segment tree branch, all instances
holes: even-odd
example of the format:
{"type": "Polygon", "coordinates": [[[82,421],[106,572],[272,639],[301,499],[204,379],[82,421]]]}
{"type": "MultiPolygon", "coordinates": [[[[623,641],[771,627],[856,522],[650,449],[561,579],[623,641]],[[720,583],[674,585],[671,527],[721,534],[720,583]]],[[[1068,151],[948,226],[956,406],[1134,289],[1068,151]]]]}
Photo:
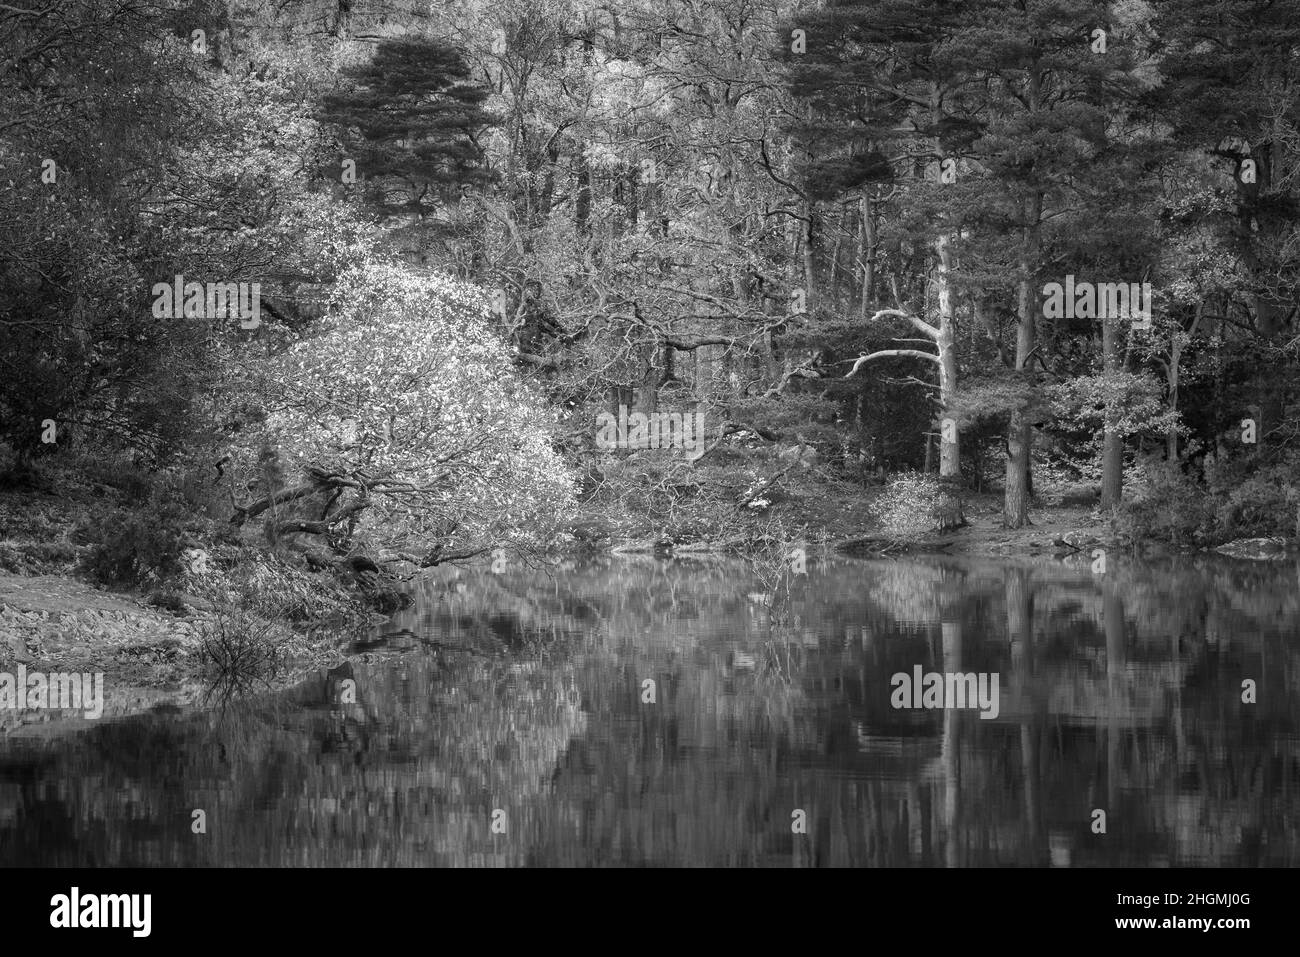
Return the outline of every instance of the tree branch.
{"type": "Polygon", "coordinates": [[[858,357],[854,362],[853,367],[843,378],[852,377],[859,369],[865,363],[878,358],[889,357],[905,357],[922,358],[938,363],[939,359],[938,355],[915,350],[900,349],[884,350],[858,357]]]}

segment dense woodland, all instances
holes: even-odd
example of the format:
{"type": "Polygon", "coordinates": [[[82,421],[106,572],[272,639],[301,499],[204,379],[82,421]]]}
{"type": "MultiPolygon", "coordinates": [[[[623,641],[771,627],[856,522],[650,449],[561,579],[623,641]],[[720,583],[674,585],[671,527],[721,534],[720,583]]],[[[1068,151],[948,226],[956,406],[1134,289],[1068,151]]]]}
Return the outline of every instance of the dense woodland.
{"type": "MultiPolygon", "coordinates": [[[[878,0],[790,3],[775,0],[213,1],[16,0],[0,6],[0,430],[9,483],[41,483],[54,467],[122,491],[130,504],[97,533],[120,542],[203,521],[230,533],[321,544],[322,552],[428,565],[508,546],[528,550],[586,533],[583,516],[622,517],[682,540],[726,535],[742,519],[778,516],[781,502],[881,501],[919,527],[958,523],[962,498],[997,494],[1006,527],[1022,528],[1052,493],[1098,506],[1124,537],[1196,547],[1247,535],[1300,535],[1294,395],[1300,243],[1300,4],[1292,0],[878,0]],[[703,454],[597,449],[596,416],[620,410],[704,413],[703,454]],[[157,284],[257,283],[261,314],[250,324],[187,302],[160,316],[157,284]],[[1084,300],[1051,307],[1050,283],[1150,284],[1149,322],[1084,300]]],[[[177,561],[163,542],[156,563],[177,561]]]]}

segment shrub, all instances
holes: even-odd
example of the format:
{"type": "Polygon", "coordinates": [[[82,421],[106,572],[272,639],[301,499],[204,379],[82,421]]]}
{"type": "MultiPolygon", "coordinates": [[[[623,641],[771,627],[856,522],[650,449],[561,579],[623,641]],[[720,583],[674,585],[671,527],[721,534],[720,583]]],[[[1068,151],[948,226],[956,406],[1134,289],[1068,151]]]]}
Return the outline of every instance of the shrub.
{"type": "Polygon", "coordinates": [[[1298,532],[1297,506],[1300,502],[1300,489],[1296,485],[1297,463],[1291,459],[1265,466],[1245,458],[1223,462],[1207,457],[1204,484],[1182,470],[1157,461],[1140,461],[1125,484],[1129,495],[1117,518],[1117,532],[1135,544],[1147,539],[1179,547],[1204,547],[1243,537],[1292,536],[1298,532]]]}
{"type": "Polygon", "coordinates": [[[275,556],[261,555],[245,551],[236,555],[224,575],[205,580],[200,587],[200,592],[215,602],[233,602],[266,618],[302,622],[349,616],[357,611],[355,600],[348,596],[341,581],[335,576],[324,573],[313,573],[288,563],[275,556]]]}
{"type": "Polygon", "coordinates": [[[447,275],[414,273],[397,263],[373,260],[345,273],[332,290],[330,319],[322,321],[311,336],[253,362],[252,375],[260,399],[269,409],[264,421],[241,433],[230,450],[229,479],[259,498],[284,480],[312,485],[335,505],[328,517],[317,512],[308,524],[287,510],[267,517],[272,540],[284,533],[321,535],[334,546],[366,533],[380,534],[393,550],[424,551],[434,545],[474,546],[515,534],[539,540],[571,507],[572,474],[553,446],[552,437],[560,427],[537,386],[514,374],[511,349],[490,324],[485,293],[447,275]]]}
{"type": "Polygon", "coordinates": [[[91,544],[81,563],[82,571],[99,584],[133,586],[174,577],[181,572],[181,554],[185,547],[186,526],[189,516],[182,506],[173,503],[155,501],[135,511],[118,510],[94,517],[77,528],[78,538],[91,544]]]}
{"type": "Polygon", "coordinates": [[[227,692],[246,689],[257,681],[268,685],[285,669],[287,657],[280,645],[276,626],[243,607],[236,605],[219,606],[215,614],[199,626],[200,640],[198,660],[220,689],[227,692]]]}
{"type": "Polygon", "coordinates": [[[1121,540],[1133,545],[1149,541],[1181,548],[1200,547],[1213,535],[1214,517],[1214,504],[1207,489],[1179,468],[1153,458],[1139,460],[1125,479],[1126,498],[1112,520],[1113,529],[1121,540]]]}
{"type": "Polygon", "coordinates": [[[1260,467],[1244,459],[1221,467],[1211,466],[1207,468],[1207,478],[1214,501],[1213,532],[1216,539],[1225,541],[1237,538],[1261,536],[1290,536],[1297,533],[1296,516],[1300,492],[1296,479],[1298,462],[1292,459],[1260,467]]]}
{"type": "Polygon", "coordinates": [[[907,472],[893,476],[871,506],[870,511],[887,536],[899,539],[908,539],[929,534],[951,524],[950,517],[953,510],[952,496],[937,476],[918,472],[907,472]]]}
{"type": "Polygon", "coordinates": [[[182,615],[186,613],[187,607],[183,596],[178,592],[171,590],[159,590],[153,592],[149,597],[149,604],[177,615],[182,615]]]}
{"type": "Polygon", "coordinates": [[[79,449],[67,459],[68,465],[88,482],[105,487],[120,494],[124,500],[134,506],[146,504],[154,494],[154,482],[149,472],[142,467],[130,453],[104,450],[79,449]]]}

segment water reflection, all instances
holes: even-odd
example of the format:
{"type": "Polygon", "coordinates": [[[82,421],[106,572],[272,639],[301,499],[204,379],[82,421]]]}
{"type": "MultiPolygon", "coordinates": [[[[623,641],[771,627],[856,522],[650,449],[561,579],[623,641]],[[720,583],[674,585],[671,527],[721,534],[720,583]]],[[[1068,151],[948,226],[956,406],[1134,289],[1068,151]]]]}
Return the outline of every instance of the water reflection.
{"type": "Polygon", "coordinates": [[[1100,577],[1082,566],[947,560],[889,561],[809,560],[807,575],[779,575],[734,561],[658,562],[646,558],[493,573],[452,569],[420,580],[416,605],[360,645],[372,651],[291,691],[199,716],[153,715],[111,723],[59,740],[0,740],[0,864],[116,865],[670,865],[889,866],[1296,865],[1300,803],[1297,722],[1297,567],[1209,561],[1111,567],[1100,577]],[[1000,713],[988,721],[975,710],[893,708],[890,677],[919,665],[926,671],[996,673],[1000,678],[1000,713]],[[206,811],[207,834],[192,833],[193,810],[206,811]],[[1241,702],[1245,679],[1256,682],[1256,704],[1241,702]],[[1093,833],[1096,810],[1105,811],[1106,833],[1093,833]],[[801,810],[807,833],[791,830],[801,810]]]}

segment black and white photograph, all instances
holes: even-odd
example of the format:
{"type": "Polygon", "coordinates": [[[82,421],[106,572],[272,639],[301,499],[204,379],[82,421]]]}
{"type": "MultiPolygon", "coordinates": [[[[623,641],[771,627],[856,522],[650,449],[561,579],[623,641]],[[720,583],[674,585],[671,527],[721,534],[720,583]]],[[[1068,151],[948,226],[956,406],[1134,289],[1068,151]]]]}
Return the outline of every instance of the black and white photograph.
{"type": "MultiPolygon", "coordinates": [[[[1231,947],[1265,927],[1246,881],[1300,862],[1300,0],[1,0],[0,5],[0,886],[26,889],[4,914],[56,940],[135,942],[183,918],[183,888],[321,905],[336,886],[386,910],[461,906],[383,874],[414,869],[623,871],[592,886],[663,895],[679,878],[630,883],[632,870],[884,870],[817,881],[862,892],[878,923],[930,886],[1115,941],[1173,929],[1231,947]],[[1088,898],[1068,899],[1065,872],[1088,872],[1088,898]],[[921,873],[999,871],[927,886],[921,873]]],[[[772,897],[717,906],[754,925],[803,883],[768,873],[772,897]]],[[[926,934],[963,934],[928,911],[926,934]]]]}

